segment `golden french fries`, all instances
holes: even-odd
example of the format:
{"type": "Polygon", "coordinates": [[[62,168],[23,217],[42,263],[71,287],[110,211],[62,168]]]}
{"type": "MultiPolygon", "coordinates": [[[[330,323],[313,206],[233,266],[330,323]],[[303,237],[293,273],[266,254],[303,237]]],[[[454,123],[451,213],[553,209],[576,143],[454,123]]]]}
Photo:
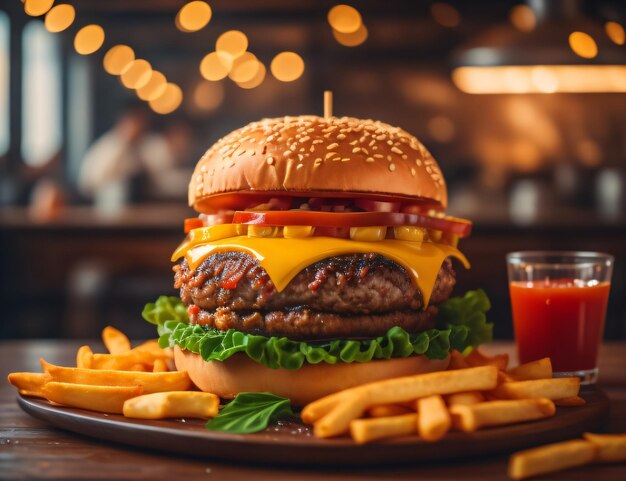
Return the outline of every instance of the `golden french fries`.
{"type": "Polygon", "coordinates": [[[450,394],[445,397],[446,402],[448,406],[459,405],[468,405],[480,403],[485,401],[485,396],[481,392],[475,391],[470,392],[466,392],[456,393],[450,394]]]}
{"type": "Polygon", "coordinates": [[[53,365],[41,359],[41,363],[43,368],[52,381],[77,384],[108,386],[141,386],[145,394],[157,392],[188,390],[191,386],[191,381],[186,371],[163,372],[159,373],[148,372],[103,370],[72,368],[53,365]]]}
{"type": "Polygon", "coordinates": [[[305,406],[301,412],[301,419],[308,424],[312,424],[320,419],[331,411],[344,396],[344,391],[340,391],[326,396],[315,401],[305,406]]]}
{"type": "Polygon", "coordinates": [[[406,414],[413,413],[416,411],[407,406],[399,404],[385,404],[371,407],[367,411],[367,415],[370,417],[388,417],[401,415],[406,414]]]}
{"type": "Polygon", "coordinates": [[[17,388],[20,394],[29,396],[44,397],[42,390],[44,385],[50,380],[50,376],[45,373],[16,372],[8,374],[8,380],[13,386],[17,388]]]}
{"type": "Polygon", "coordinates": [[[450,430],[451,424],[451,417],[441,395],[432,395],[417,400],[418,416],[417,424],[419,436],[426,441],[433,442],[439,440],[450,430]]]}
{"type": "Polygon", "coordinates": [[[471,367],[486,366],[491,365],[496,367],[502,371],[506,370],[509,360],[508,354],[501,354],[493,356],[487,356],[482,353],[479,349],[474,349],[469,355],[465,357],[466,363],[471,367]]]}
{"type": "Polygon", "coordinates": [[[93,361],[93,352],[88,345],[84,345],[79,348],[77,352],[76,359],[76,366],[79,368],[91,368],[93,361]]]}
{"type": "Polygon", "coordinates": [[[94,354],[93,357],[92,368],[97,369],[122,370],[130,370],[140,364],[152,364],[155,359],[154,355],[150,352],[146,351],[141,351],[131,350],[126,352],[118,354],[94,354]]]}
{"type": "Polygon", "coordinates": [[[167,348],[163,349],[158,346],[158,339],[153,339],[145,342],[141,344],[133,349],[134,351],[145,352],[153,353],[155,358],[164,359],[173,359],[173,353],[171,349],[167,348]]]}
{"type": "Polygon", "coordinates": [[[529,399],[492,401],[471,405],[454,405],[449,408],[452,419],[452,423],[455,428],[465,432],[473,432],[482,427],[523,422],[552,416],[555,412],[555,404],[549,399],[541,398],[539,399],[529,399]]]}
{"type": "Polygon", "coordinates": [[[542,358],[542,359],[523,364],[507,370],[506,373],[512,378],[517,381],[541,379],[548,379],[552,377],[552,368],[550,358],[542,358]]]}
{"type": "Polygon", "coordinates": [[[130,341],[126,335],[112,326],[106,326],[102,332],[102,339],[105,346],[110,354],[119,354],[130,351],[131,347],[130,341]]]}
{"type": "Polygon", "coordinates": [[[548,398],[553,400],[573,397],[578,396],[580,386],[580,382],[579,378],[572,377],[568,378],[557,378],[510,382],[501,384],[492,392],[496,397],[504,399],[548,398]]]}
{"type": "Polygon", "coordinates": [[[353,439],[356,443],[361,444],[384,438],[415,434],[417,430],[417,423],[418,415],[414,413],[387,417],[382,417],[366,419],[355,419],[350,422],[350,432],[353,439]]]}
{"type": "Polygon", "coordinates": [[[626,462],[626,433],[622,434],[604,434],[584,433],[583,438],[595,446],[596,450],[596,456],[593,461],[600,462],[626,462]]]}
{"type": "Polygon", "coordinates": [[[586,400],[579,396],[570,397],[559,399],[555,399],[554,402],[556,406],[561,406],[570,407],[581,406],[586,404],[586,400]]]}
{"type": "Polygon", "coordinates": [[[154,361],[153,368],[153,372],[166,372],[169,370],[166,361],[162,359],[157,359],[154,361]]]}
{"type": "Polygon", "coordinates": [[[123,406],[123,415],[131,418],[150,419],[179,418],[191,417],[194,418],[209,418],[214,417],[218,414],[220,398],[214,394],[197,391],[172,391],[147,394],[132,398],[126,401],[123,406]]]}
{"type": "Polygon", "coordinates": [[[511,456],[508,467],[508,473],[511,478],[515,480],[519,480],[534,476],[582,465],[591,462],[594,458],[596,454],[596,447],[590,442],[582,440],[572,440],[543,446],[518,452],[511,456]]]}
{"type": "Polygon", "coordinates": [[[314,402],[305,407],[303,411],[303,418],[310,419],[310,411],[315,411],[318,406],[322,406],[329,411],[314,424],[314,434],[319,437],[327,437],[339,435],[348,431],[350,421],[359,417],[370,407],[381,404],[390,404],[411,401],[419,398],[437,394],[448,394],[457,392],[494,389],[497,383],[497,369],[493,365],[461,370],[444,371],[397,378],[366,384],[345,390],[314,402]],[[333,398],[332,404],[327,398],[333,398]]]}
{"type": "Polygon", "coordinates": [[[45,397],[49,400],[59,404],[95,411],[107,413],[122,413],[124,402],[129,399],[141,395],[144,389],[140,386],[102,386],[86,384],[77,384],[51,381],[44,385],[42,391],[45,397]]]}

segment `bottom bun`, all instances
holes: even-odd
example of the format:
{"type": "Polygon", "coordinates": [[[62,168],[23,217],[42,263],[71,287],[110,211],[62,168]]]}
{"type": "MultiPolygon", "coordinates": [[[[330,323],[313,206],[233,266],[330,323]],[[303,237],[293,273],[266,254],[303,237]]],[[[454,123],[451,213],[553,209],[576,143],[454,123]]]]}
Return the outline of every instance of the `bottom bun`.
{"type": "Polygon", "coordinates": [[[354,386],[380,380],[422,373],[445,370],[448,366],[449,358],[442,360],[430,360],[424,355],[398,359],[371,361],[362,363],[318,364],[305,364],[299,370],[271,369],[253,361],[244,354],[236,354],[225,361],[206,361],[198,354],[183,350],[176,346],[174,351],[176,367],[181,371],[187,371],[194,384],[203,391],[211,392],[225,399],[231,399],[241,392],[268,392],[291,399],[293,405],[302,406],[329,394],[354,386]]]}

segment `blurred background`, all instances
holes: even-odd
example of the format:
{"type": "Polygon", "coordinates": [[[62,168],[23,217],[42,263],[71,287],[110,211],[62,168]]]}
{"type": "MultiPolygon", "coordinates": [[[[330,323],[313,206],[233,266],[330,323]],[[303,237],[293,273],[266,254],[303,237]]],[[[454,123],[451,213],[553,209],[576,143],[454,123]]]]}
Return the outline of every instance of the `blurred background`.
{"type": "Polygon", "coordinates": [[[355,0],[345,7],[327,0],[214,0],[187,2],[183,0],[0,0],[0,338],[49,337],[96,337],[105,324],[116,325],[133,337],[153,337],[153,329],[140,318],[141,307],[161,294],[173,294],[170,254],[183,238],[182,220],[195,214],[186,205],[187,182],[197,159],[217,139],[234,129],[264,117],[322,113],[322,91],[334,91],[334,115],[378,119],[411,131],[431,150],[446,175],[450,196],[450,213],[474,220],[474,234],[460,246],[474,266],[469,272],[459,269],[457,292],[482,286],[491,297],[497,338],[511,338],[512,326],[504,257],[508,251],[538,249],[598,250],[614,254],[616,259],[605,338],[626,340],[626,53],[625,40],[626,4],[621,0],[433,1],[355,0]]]}

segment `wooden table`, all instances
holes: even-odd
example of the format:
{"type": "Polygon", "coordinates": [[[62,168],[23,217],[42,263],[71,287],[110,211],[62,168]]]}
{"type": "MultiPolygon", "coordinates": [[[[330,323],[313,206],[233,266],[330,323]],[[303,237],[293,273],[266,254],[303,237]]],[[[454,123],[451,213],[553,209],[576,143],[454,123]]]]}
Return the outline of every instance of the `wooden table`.
{"type": "MultiPolygon", "coordinates": [[[[229,480],[241,479],[268,480],[301,480],[318,479],[331,480],[365,479],[476,480],[484,481],[506,479],[506,457],[488,457],[460,462],[450,462],[403,468],[386,468],[357,471],[351,470],[299,470],[245,465],[246,453],[241,452],[241,463],[236,465],[143,451],[125,446],[110,444],[53,428],[21,411],[15,401],[15,390],[3,381],[0,385],[0,479],[95,479],[170,480],[210,479],[229,480]]],[[[0,369],[3,376],[12,371],[40,371],[39,356],[55,363],[72,365],[79,341],[5,341],[0,344],[0,369]]],[[[600,384],[612,401],[610,420],[605,430],[611,432],[626,432],[626,342],[604,344],[600,358],[600,384]]],[[[540,478],[555,480],[582,480],[605,481],[626,479],[626,464],[589,466],[540,478]]],[[[484,349],[491,352],[513,351],[512,343],[497,342],[484,349]]],[[[94,349],[102,347],[96,342],[90,342],[94,349]]]]}

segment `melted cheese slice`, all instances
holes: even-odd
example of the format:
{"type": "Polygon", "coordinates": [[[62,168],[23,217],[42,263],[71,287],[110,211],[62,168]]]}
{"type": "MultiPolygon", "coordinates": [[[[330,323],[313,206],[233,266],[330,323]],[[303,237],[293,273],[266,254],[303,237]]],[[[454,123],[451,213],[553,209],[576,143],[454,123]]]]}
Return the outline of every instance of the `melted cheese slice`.
{"type": "Polygon", "coordinates": [[[172,257],[172,262],[185,255],[191,269],[196,269],[208,255],[219,252],[236,251],[245,252],[255,257],[268,274],[278,291],[282,291],[297,274],[308,266],[323,259],[340,255],[360,253],[377,253],[394,261],[405,268],[421,291],[426,306],[428,304],[438,273],[445,258],[451,256],[460,260],[467,269],[470,265],[464,255],[453,246],[428,242],[413,242],[389,239],[373,242],[366,242],[328,237],[289,238],[236,236],[210,241],[205,243],[185,242],[177,249],[172,257]]]}

